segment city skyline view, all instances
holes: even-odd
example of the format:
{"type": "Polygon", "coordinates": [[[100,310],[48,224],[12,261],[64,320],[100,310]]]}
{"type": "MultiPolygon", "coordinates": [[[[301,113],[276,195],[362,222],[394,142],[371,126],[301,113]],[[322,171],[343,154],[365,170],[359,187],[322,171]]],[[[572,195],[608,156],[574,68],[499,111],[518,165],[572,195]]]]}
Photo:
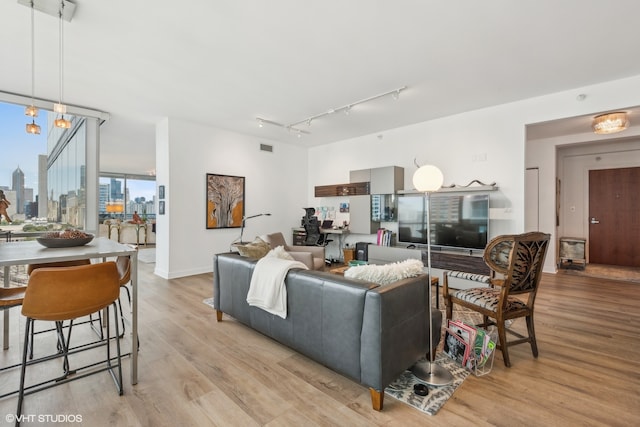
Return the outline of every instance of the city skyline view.
{"type": "Polygon", "coordinates": [[[2,160],[0,164],[0,186],[12,187],[12,174],[18,167],[23,171],[25,179],[25,187],[34,189],[34,198],[38,190],[38,154],[46,155],[47,149],[47,118],[46,112],[41,111],[35,121],[41,128],[41,135],[26,134],[25,125],[30,122],[31,118],[25,115],[23,106],[14,104],[0,103],[0,150],[2,160]]]}
{"type": "MultiPolygon", "coordinates": [[[[2,160],[0,164],[0,187],[12,188],[12,174],[19,167],[24,174],[24,187],[33,189],[33,198],[38,194],[38,155],[47,155],[47,111],[41,109],[39,116],[35,118],[35,122],[40,126],[42,132],[38,135],[28,134],[25,130],[26,125],[32,119],[24,114],[24,106],[0,102],[0,151],[2,160]]],[[[143,197],[148,201],[153,200],[155,195],[155,180],[147,181],[132,179],[127,179],[127,187],[132,200],[138,197],[143,197]]]]}

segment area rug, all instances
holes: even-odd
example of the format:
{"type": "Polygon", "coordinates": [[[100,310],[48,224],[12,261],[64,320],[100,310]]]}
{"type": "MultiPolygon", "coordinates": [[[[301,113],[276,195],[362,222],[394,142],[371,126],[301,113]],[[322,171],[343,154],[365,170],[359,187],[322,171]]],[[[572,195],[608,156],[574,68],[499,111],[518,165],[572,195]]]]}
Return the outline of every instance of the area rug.
{"type": "Polygon", "coordinates": [[[203,303],[211,307],[212,308],[214,308],[213,301],[215,300],[212,298],[208,298],[203,300],[203,303]]]}
{"type": "MultiPolygon", "coordinates": [[[[412,374],[411,371],[406,371],[385,389],[386,394],[429,415],[435,415],[463,382],[470,372],[442,353],[438,353],[434,362],[444,368],[452,374],[454,378],[453,384],[446,386],[435,386],[427,385],[412,374]],[[419,383],[424,384],[428,387],[429,392],[427,396],[420,396],[414,393],[414,385],[419,383]]],[[[426,363],[426,358],[417,363],[423,362],[426,363]]]]}

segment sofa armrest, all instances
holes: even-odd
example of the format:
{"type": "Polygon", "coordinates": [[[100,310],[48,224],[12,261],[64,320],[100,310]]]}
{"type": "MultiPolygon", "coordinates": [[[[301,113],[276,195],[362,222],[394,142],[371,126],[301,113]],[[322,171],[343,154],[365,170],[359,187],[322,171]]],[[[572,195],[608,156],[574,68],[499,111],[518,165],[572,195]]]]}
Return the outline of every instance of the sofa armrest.
{"type": "Polygon", "coordinates": [[[301,262],[307,266],[309,270],[314,270],[314,265],[313,256],[311,252],[309,252],[287,251],[292,258],[297,261],[301,262]]]}
{"type": "Polygon", "coordinates": [[[285,249],[286,251],[291,253],[294,252],[306,252],[311,253],[314,258],[320,258],[324,259],[325,251],[324,247],[316,246],[286,246],[285,249]]]}
{"type": "Polygon", "coordinates": [[[286,246],[285,250],[295,257],[293,254],[297,252],[303,252],[310,253],[312,257],[312,266],[309,268],[312,270],[323,270],[325,263],[325,251],[324,247],[310,246],[286,246]]]}
{"type": "MultiPolygon", "coordinates": [[[[361,382],[380,392],[399,375],[428,353],[430,341],[428,337],[429,333],[429,292],[427,275],[420,276],[399,281],[392,284],[378,287],[368,292],[366,298],[363,324],[361,358],[361,382]]],[[[442,315],[440,310],[432,309],[434,348],[440,338],[442,315]]]]}

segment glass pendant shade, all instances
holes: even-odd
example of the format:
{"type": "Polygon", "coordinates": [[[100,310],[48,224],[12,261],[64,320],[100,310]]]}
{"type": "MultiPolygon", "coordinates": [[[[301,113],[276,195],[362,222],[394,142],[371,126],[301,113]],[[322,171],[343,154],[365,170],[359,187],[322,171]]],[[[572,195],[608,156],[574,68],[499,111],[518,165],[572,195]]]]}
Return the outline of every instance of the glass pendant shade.
{"type": "Polygon", "coordinates": [[[30,117],[38,117],[39,109],[33,105],[32,105],[25,107],[25,115],[29,116],[30,117]]]}
{"type": "Polygon", "coordinates": [[[71,122],[63,117],[62,115],[62,117],[55,120],[54,123],[55,127],[61,128],[68,129],[71,127],[71,122]]]}
{"type": "Polygon", "coordinates": [[[26,124],[26,132],[30,134],[39,135],[41,132],[41,128],[39,125],[35,124],[35,121],[31,121],[33,122],[31,123],[26,124]]]}

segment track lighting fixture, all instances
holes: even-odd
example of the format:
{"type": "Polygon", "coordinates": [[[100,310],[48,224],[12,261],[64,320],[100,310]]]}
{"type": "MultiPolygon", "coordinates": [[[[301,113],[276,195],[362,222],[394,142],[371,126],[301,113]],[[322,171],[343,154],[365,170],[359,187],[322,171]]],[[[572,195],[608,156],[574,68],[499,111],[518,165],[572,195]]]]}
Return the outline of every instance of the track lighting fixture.
{"type": "Polygon", "coordinates": [[[267,124],[287,129],[290,132],[297,132],[300,137],[304,134],[310,134],[310,132],[305,130],[288,125],[283,124],[263,118],[258,117],[256,118],[259,127],[263,127],[264,124],[267,124]]]}
{"type": "Polygon", "coordinates": [[[310,134],[310,132],[296,128],[296,126],[305,123],[309,126],[311,126],[312,121],[322,117],[334,114],[334,113],[342,111],[345,115],[349,115],[353,107],[365,103],[390,95],[395,99],[398,99],[401,92],[407,88],[407,86],[403,86],[396,89],[354,102],[345,105],[338,108],[331,108],[322,113],[309,117],[287,125],[258,117],[257,120],[260,127],[265,123],[293,130],[298,132],[298,137],[302,134],[310,134]]]}

